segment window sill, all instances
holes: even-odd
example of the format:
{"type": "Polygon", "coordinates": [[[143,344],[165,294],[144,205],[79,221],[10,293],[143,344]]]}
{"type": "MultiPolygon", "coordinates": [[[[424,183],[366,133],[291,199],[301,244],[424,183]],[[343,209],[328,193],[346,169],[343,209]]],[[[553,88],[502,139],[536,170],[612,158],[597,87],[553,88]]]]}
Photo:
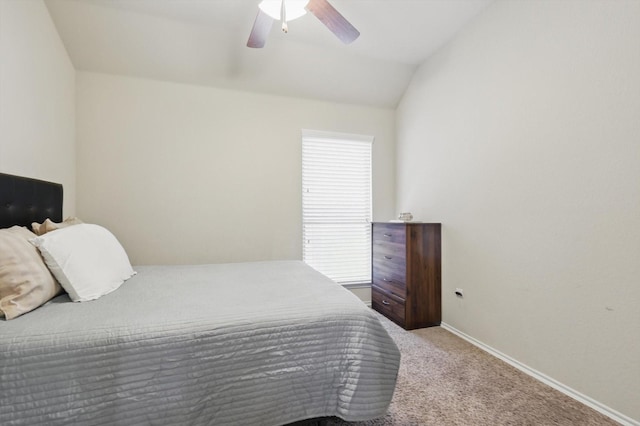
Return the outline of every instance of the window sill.
{"type": "Polygon", "coordinates": [[[361,283],[349,283],[341,284],[344,288],[351,289],[366,288],[370,288],[371,286],[371,282],[363,282],[361,283]]]}

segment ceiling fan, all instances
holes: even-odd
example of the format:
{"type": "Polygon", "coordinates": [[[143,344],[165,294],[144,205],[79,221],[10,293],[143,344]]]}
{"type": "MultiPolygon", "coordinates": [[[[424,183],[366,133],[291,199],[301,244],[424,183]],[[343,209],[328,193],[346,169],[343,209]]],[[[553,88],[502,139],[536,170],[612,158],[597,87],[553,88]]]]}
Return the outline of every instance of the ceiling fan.
{"type": "Polygon", "coordinates": [[[316,17],[345,44],[349,44],[358,38],[360,34],[358,30],[351,24],[326,0],[262,0],[259,6],[258,12],[250,35],[247,44],[248,47],[255,48],[260,48],[264,47],[267,37],[272,27],[274,20],[279,20],[282,24],[282,29],[285,33],[288,32],[288,27],[287,22],[302,16],[308,11],[312,13],[316,17]]]}

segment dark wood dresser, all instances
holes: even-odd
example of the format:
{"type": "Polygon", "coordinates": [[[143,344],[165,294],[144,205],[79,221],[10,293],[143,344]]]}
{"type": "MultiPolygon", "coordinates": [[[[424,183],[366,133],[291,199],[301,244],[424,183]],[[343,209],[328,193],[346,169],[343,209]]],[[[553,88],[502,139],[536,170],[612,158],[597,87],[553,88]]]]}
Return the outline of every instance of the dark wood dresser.
{"type": "Polygon", "coordinates": [[[372,239],[372,307],[405,329],[412,329],[438,325],[441,321],[441,223],[408,223],[374,222],[373,226],[372,239]]]}

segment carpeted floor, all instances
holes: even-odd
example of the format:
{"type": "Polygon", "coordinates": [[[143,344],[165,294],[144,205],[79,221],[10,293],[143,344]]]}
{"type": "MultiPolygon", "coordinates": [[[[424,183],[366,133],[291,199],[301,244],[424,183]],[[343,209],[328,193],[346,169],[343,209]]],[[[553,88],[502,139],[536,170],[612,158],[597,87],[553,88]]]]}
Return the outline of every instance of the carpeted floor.
{"type": "Polygon", "coordinates": [[[339,419],[330,419],[324,424],[337,426],[420,425],[472,425],[476,426],[487,425],[618,425],[614,421],[531,377],[438,326],[406,332],[382,316],[381,320],[401,350],[402,358],[396,390],[386,417],[368,422],[344,422],[339,419]]]}

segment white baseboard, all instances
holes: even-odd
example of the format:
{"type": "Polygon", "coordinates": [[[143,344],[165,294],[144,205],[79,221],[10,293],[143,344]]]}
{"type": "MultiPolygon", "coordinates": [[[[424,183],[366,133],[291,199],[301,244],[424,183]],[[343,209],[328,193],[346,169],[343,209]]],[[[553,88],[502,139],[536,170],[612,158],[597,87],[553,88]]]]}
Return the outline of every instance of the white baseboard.
{"type": "Polygon", "coordinates": [[[492,355],[502,360],[523,372],[544,383],[599,412],[617,422],[625,426],[640,426],[640,421],[635,420],[573,389],[538,371],[522,363],[511,357],[504,354],[468,335],[447,324],[442,321],[441,326],[445,329],[469,342],[492,355]]]}

